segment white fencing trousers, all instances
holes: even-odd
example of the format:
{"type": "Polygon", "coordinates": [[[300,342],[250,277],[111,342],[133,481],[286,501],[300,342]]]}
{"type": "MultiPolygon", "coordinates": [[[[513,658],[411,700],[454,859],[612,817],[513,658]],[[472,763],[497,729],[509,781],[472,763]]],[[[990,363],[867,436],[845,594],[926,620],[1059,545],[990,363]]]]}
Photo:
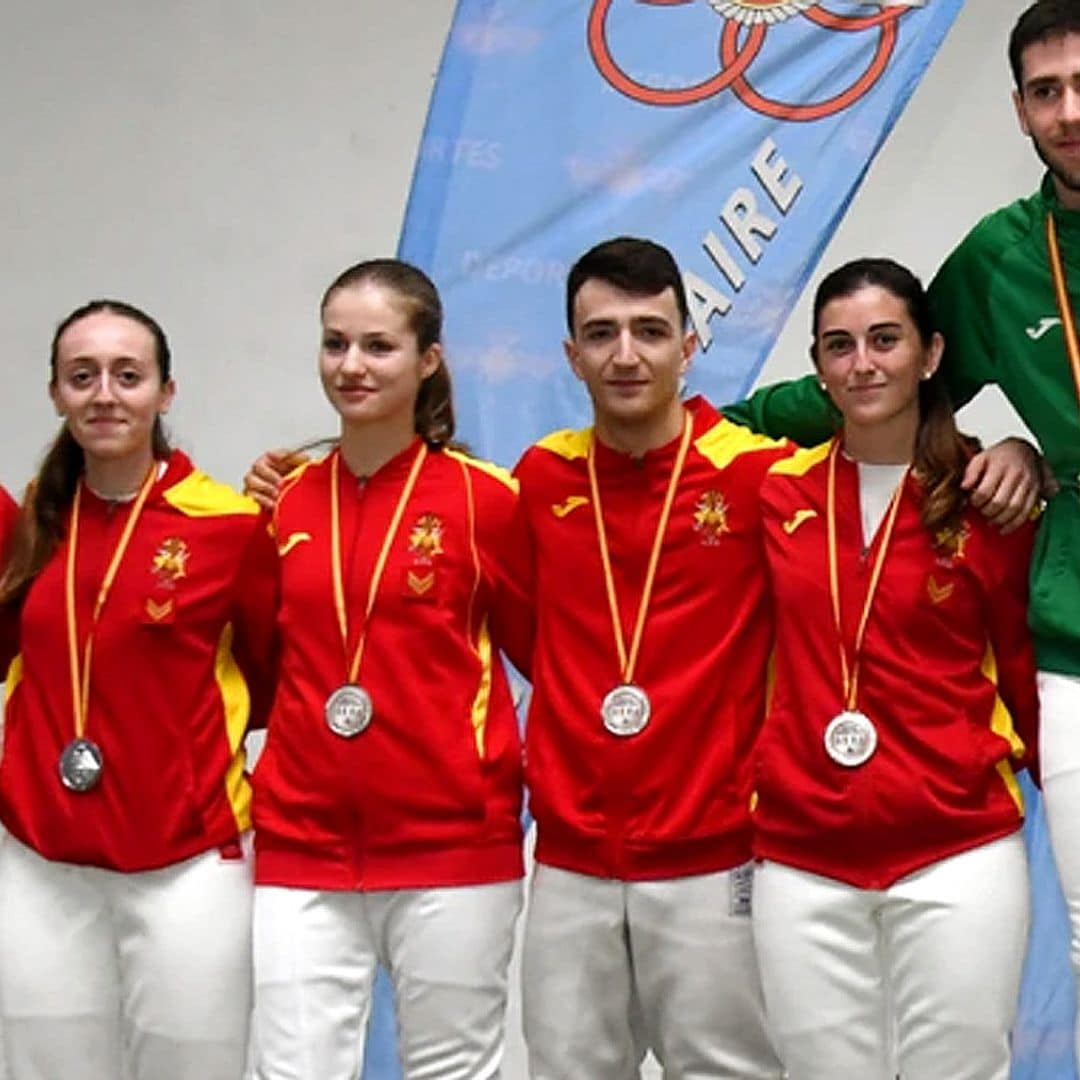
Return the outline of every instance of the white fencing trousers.
{"type": "Polygon", "coordinates": [[[403,1071],[407,1080],[484,1080],[499,1077],[504,1045],[509,966],[522,896],[521,881],[481,885],[364,892],[335,891],[261,886],[256,888],[254,934],[256,1000],[254,1026],[256,1080],[356,1080],[362,1059],[376,966],[381,962],[393,981],[403,1071]]]}
{"type": "Polygon", "coordinates": [[[932,864],[883,890],[868,890],[769,861],[760,866],[755,883],[754,928],[771,1034],[791,1080],[891,1080],[896,1071],[890,1067],[892,1033],[887,1019],[888,1003],[893,1007],[899,1075],[906,1080],[1009,1080],[1009,1035],[1015,1016],[1029,923],[1029,886],[1023,837],[1018,833],[932,864]]]}
{"type": "Polygon", "coordinates": [[[532,1080],[626,1080],[637,1077],[646,1050],[651,1048],[667,1080],[731,1077],[741,1080],[777,1080],[782,1071],[765,1034],[762,998],[748,912],[733,914],[732,873],[724,872],[651,882],[625,882],[572,873],[545,865],[535,866],[526,925],[523,964],[523,1019],[532,1080]]]}
{"type": "Polygon", "coordinates": [[[251,910],[253,889],[249,844],[241,857],[226,860],[215,850],[158,871],[124,873],[46,860],[8,835],[0,846],[0,1016],[9,1080],[115,1080],[122,1075],[133,1080],[239,1080],[244,1071],[251,1009],[251,910]]]}
{"type": "MultiPolygon", "coordinates": [[[[1038,678],[1040,705],[1040,757],[1043,796],[1051,844],[1067,907],[1070,924],[1070,958],[1077,981],[1080,987],[1080,677],[1039,671],[1038,678]]],[[[1080,1019],[1078,1019],[1075,1038],[1077,1060],[1080,1061],[1080,1019]]]]}

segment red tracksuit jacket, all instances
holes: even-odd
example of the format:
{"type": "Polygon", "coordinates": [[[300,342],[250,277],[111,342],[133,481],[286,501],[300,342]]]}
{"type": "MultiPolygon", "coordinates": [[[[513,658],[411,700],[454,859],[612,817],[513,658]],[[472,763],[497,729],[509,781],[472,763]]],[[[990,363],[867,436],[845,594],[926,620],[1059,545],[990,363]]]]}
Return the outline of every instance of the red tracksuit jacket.
{"type": "MultiPolygon", "coordinates": [[[[519,534],[513,576],[534,600],[537,638],[532,659],[533,693],[526,733],[526,778],[537,827],[537,861],[581,873],[627,880],[660,879],[716,871],[742,863],[750,857],[751,752],[764,714],[767,663],[773,634],[761,532],[759,486],[767,468],[791,449],[721,419],[712,406],[697,398],[688,405],[693,417],[693,439],[671,511],[634,682],[650,694],[653,720],[645,730],[629,738],[612,735],[603,726],[600,711],[603,696],[621,681],[586,471],[591,430],[555,432],[527,451],[515,470],[521,484],[519,534]]],[[[679,439],[636,460],[598,444],[596,450],[598,482],[626,642],[630,641],[656,527],[679,439]]]]}
{"type": "MultiPolygon", "coordinates": [[[[19,512],[18,506],[6,489],[0,486],[0,574],[6,563],[6,554],[14,532],[15,522],[19,512]]],[[[17,650],[15,634],[15,620],[0,613],[0,658],[9,657],[17,650]]],[[[0,679],[4,678],[7,666],[5,662],[0,668],[0,679]]]]}
{"type": "MultiPolygon", "coordinates": [[[[826,491],[829,443],[775,465],[762,488],[766,536],[777,618],[775,687],[757,755],[755,855],[867,888],[883,888],[920,867],[1018,830],[1023,818],[1022,800],[1012,769],[1035,753],[1038,707],[1033,654],[1026,621],[1027,570],[1033,527],[1003,537],[972,509],[946,551],[936,550],[920,520],[921,485],[908,473],[865,635],[856,706],[876,724],[878,749],[865,764],[852,768],[834,762],[825,752],[823,729],[843,706],[839,651],[831,602],[826,542],[826,491]]],[[[862,548],[857,465],[839,454],[836,478],[838,568],[845,639],[850,653],[881,534],[866,553],[862,548]]]]}
{"type": "MultiPolygon", "coordinates": [[[[521,755],[518,729],[508,685],[489,627],[501,552],[516,502],[516,486],[506,472],[451,450],[430,451],[406,506],[381,579],[358,679],[374,700],[374,718],[367,729],[351,739],[334,734],[323,719],[326,696],[347,681],[348,666],[333,599],[330,536],[331,456],[305,466],[285,482],[274,517],[281,588],[278,628],[281,648],[280,679],[266,746],[255,773],[256,877],[260,884],[326,889],[393,889],[496,882],[521,876],[521,755]]],[[[341,462],[339,481],[344,589],[347,601],[350,658],[358,638],[374,566],[419,443],[415,442],[360,485],[341,462]]]]}
{"type": "MultiPolygon", "coordinates": [[[[61,752],[75,735],[69,670],[65,594],[66,540],[32,584],[20,613],[8,612],[19,651],[10,666],[6,689],[4,747],[0,771],[0,820],[13,835],[48,859],[133,871],[159,868],[231,842],[250,825],[250,792],[244,770],[243,738],[251,721],[263,723],[272,693],[273,545],[252,502],[195,470],[184,454],[175,451],[148,497],[95,631],[86,734],[103,751],[104,772],[97,788],[76,794],[63,787],[57,771],[61,752]]],[[[104,502],[83,489],[76,567],[76,603],[80,657],[100,584],[131,507],[104,502]]]]}
{"type": "Polygon", "coordinates": [[[2,558],[10,539],[15,520],[18,514],[18,506],[6,489],[0,486],[0,566],[3,565],[2,558]]]}

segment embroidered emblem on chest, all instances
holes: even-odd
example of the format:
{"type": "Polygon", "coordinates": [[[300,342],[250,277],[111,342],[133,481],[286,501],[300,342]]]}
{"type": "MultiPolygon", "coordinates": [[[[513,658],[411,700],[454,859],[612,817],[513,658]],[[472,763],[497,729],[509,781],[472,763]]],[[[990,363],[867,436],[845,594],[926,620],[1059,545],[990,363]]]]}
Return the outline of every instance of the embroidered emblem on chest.
{"type": "Polygon", "coordinates": [[[809,508],[803,508],[795,511],[791,518],[782,522],[782,527],[785,534],[791,535],[804,523],[817,517],[817,511],[809,508]]]}
{"type": "Polygon", "coordinates": [[[409,550],[416,563],[429,564],[433,562],[435,557],[443,553],[443,542],[444,527],[440,518],[432,513],[425,513],[417,519],[411,530],[409,537],[409,550]]]}
{"type": "Polygon", "coordinates": [[[940,530],[934,535],[934,541],[937,554],[936,560],[939,565],[951,568],[966,558],[966,546],[972,534],[967,523],[962,522],[958,527],[948,528],[940,530]]]}
{"type": "Polygon", "coordinates": [[[953,593],[955,587],[954,583],[950,582],[939,583],[932,573],[927,579],[926,590],[928,596],[932,604],[937,605],[942,603],[949,599],[953,593]]]}
{"type": "Polygon", "coordinates": [[[172,621],[175,615],[175,601],[171,596],[161,601],[157,601],[152,596],[145,599],[144,610],[147,621],[156,624],[167,623],[172,621]]]}
{"type": "Polygon", "coordinates": [[[571,495],[563,503],[553,503],[551,507],[552,513],[558,518],[564,518],[575,509],[582,506],[588,505],[588,498],[578,495],[571,495]]]}
{"type": "Polygon", "coordinates": [[[1056,326],[1061,326],[1061,318],[1050,316],[1044,316],[1038,320],[1036,324],[1026,327],[1025,331],[1027,335],[1031,340],[1036,341],[1040,340],[1049,330],[1056,326]]]}
{"type": "Polygon", "coordinates": [[[408,550],[412,560],[403,570],[401,582],[402,595],[406,600],[431,602],[437,599],[439,591],[439,575],[435,560],[444,553],[445,526],[439,516],[430,512],[425,512],[417,518],[409,533],[408,550]]]}
{"type": "Polygon", "coordinates": [[[698,502],[693,516],[695,532],[700,535],[702,546],[714,546],[718,544],[722,535],[731,531],[728,521],[729,506],[720,492],[714,490],[704,492],[698,502]]]}
{"type": "Polygon", "coordinates": [[[306,542],[310,542],[312,538],[310,533],[306,532],[291,532],[284,542],[278,544],[278,555],[282,558],[300,544],[306,542]]]}
{"type": "Polygon", "coordinates": [[[434,569],[425,571],[413,569],[408,569],[406,573],[406,585],[409,592],[418,598],[423,597],[430,593],[435,586],[436,578],[434,569]]]}
{"type": "Polygon", "coordinates": [[[153,557],[151,571],[158,585],[163,588],[174,588],[179,581],[186,577],[190,550],[186,542],[179,537],[171,537],[164,540],[153,557]]]}

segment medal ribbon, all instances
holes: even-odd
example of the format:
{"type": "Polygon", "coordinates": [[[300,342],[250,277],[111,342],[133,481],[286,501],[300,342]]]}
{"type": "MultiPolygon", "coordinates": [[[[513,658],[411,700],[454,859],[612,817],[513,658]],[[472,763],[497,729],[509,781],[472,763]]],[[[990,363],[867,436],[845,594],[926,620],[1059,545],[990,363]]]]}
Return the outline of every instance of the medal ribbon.
{"type": "Polygon", "coordinates": [[[862,646],[869,617],[893,530],[907,473],[896,487],[887,510],[884,527],[854,641],[850,661],[845,645],[841,619],[836,527],[836,506],[835,485],[836,461],[840,447],[840,439],[836,438],[830,451],[827,493],[827,536],[830,592],[840,657],[845,709],[849,711],[855,710],[862,646]]]}
{"type": "Polygon", "coordinates": [[[675,462],[673,466],[651,550],[642,595],[628,655],[624,636],[603,517],[595,460],[595,435],[590,442],[587,459],[587,469],[596,529],[610,614],[619,660],[621,677],[624,684],[632,684],[659,560],[660,552],[677,487],[687,457],[692,431],[692,416],[686,412],[682,435],[675,462]]]}
{"type": "Polygon", "coordinates": [[[1080,402],[1080,340],[1077,333],[1077,327],[1068,293],[1065,269],[1059,246],[1056,223],[1051,212],[1046,214],[1046,237],[1056,300],[1061,319],[1066,348],[1072,371],[1078,402],[1080,402]]]}
{"type": "MultiPolygon", "coordinates": [[[[400,494],[376,561],[368,591],[363,627],[349,665],[347,682],[354,685],[357,679],[376,596],[390,551],[406,507],[428,452],[426,444],[421,441],[404,486],[400,494]]],[[[348,620],[343,577],[341,547],[339,479],[340,450],[331,459],[331,566],[335,606],[344,652],[348,658],[348,620]]]]}
{"type": "Polygon", "coordinates": [[[84,647],[80,671],[76,601],[76,555],[78,544],[83,479],[76,487],[70,520],[65,579],[65,600],[70,678],[76,738],[84,738],[87,724],[90,679],[94,633],[102,611],[150,491],[157,477],[158,464],[153,462],[138,492],[98,590],[84,647]]]}

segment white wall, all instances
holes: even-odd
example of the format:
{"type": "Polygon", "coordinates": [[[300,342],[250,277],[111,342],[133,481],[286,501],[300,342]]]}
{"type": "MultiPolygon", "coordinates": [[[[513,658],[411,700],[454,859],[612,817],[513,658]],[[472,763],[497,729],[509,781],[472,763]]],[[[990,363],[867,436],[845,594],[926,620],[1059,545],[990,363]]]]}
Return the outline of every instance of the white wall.
{"type": "MultiPolygon", "coordinates": [[[[171,424],[179,444],[195,452],[204,468],[236,481],[257,449],[334,430],[314,380],[315,304],[326,282],[351,259],[393,252],[404,209],[413,159],[453,4],[450,0],[321,0],[317,5],[280,0],[102,0],[92,5],[60,0],[8,0],[0,56],[0,143],[5,149],[0,188],[2,399],[0,410],[0,482],[21,489],[55,425],[45,393],[45,352],[55,321],[86,298],[110,294],[133,300],[161,318],[173,342],[180,391],[171,424]]],[[[927,275],[977,215],[1034,187],[1040,170],[1013,120],[1003,42],[1022,3],[1015,0],[970,0],[823,258],[826,268],[855,255],[890,253],[927,275]]],[[[805,371],[808,312],[806,300],[793,316],[762,376],[768,380],[805,371]]],[[[993,400],[969,408],[966,425],[992,437],[1015,427],[1008,410],[993,400]]]]}
{"type": "MultiPolygon", "coordinates": [[[[180,393],[171,420],[177,441],[222,478],[238,479],[256,449],[332,431],[334,423],[313,379],[317,299],[328,280],[352,259],[394,251],[413,160],[453,0],[326,0],[304,5],[290,0],[103,0],[88,6],[65,0],[8,0],[0,59],[0,144],[6,149],[0,184],[0,236],[4,253],[0,337],[3,359],[0,482],[21,490],[55,424],[45,395],[46,349],[54,322],[84,299],[108,293],[133,300],[160,318],[173,342],[180,393]]],[[[1004,44],[1020,0],[970,0],[825,255],[824,267],[866,253],[890,253],[927,275],[976,215],[1035,187],[1039,170],[1012,117],[1004,44]]],[[[795,313],[762,377],[771,379],[805,371],[808,316],[805,302],[795,313]]],[[[993,436],[1014,426],[1003,406],[975,404],[965,423],[993,436]]]]}
{"type": "MultiPolygon", "coordinates": [[[[173,342],[180,393],[171,421],[178,442],[221,478],[237,480],[257,450],[334,430],[314,376],[317,300],[328,279],[354,258],[393,253],[428,99],[453,0],[227,0],[96,0],[7,0],[0,56],[0,143],[5,149],[0,184],[0,236],[2,243],[0,482],[19,491],[56,424],[45,396],[47,345],[56,320],[89,297],[109,294],[132,300],[160,318],[173,342]]],[[[970,0],[824,257],[823,267],[863,254],[891,254],[927,276],[977,215],[1034,188],[1040,172],[1013,119],[1004,51],[1008,30],[1024,4],[1016,0],[970,0]]],[[[805,372],[809,318],[806,300],[797,308],[762,376],[766,381],[805,372]]],[[[965,425],[991,438],[1017,426],[1000,401],[979,401],[965,414],[965,425]]],[[[524,1076],[520,1043],[515,1041],[506,1076],[524,1076]]],[[[562,328],[552,327],[553,351],[562,328]]]]}
{"type": "Polygon", "coordinates": [[[45,394],[48,342],[57,319],[88,298],[108,294],[131,300],[161,319],[172,342],[180,391],[170,424],[181,446],[195,451],[203,468],[236,480],[257,448],[334,430],[314,377],[318,297],[335,273],[355,258],[393,253],[427,103],[452,10],[451,0],[226,0],[98,0],[7,0],[0,56],[0,146],[5,147],[0,182],[2,392],[0,482],[20,490],[55,426],[45,394]]]}

